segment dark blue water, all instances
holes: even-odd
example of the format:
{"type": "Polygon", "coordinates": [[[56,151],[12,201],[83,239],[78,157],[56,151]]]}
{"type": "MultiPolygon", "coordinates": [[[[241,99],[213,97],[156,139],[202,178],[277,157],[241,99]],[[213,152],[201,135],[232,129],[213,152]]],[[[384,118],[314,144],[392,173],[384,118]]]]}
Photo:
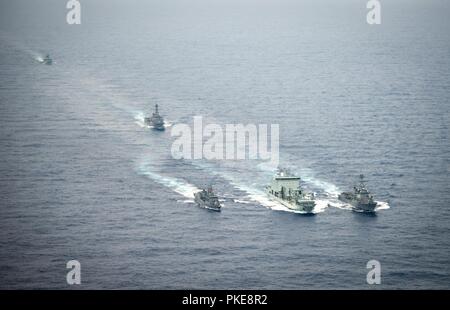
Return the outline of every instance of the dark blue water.
{"type": "Polygon", "coordinates": [[[74,258],[82,264],[82,288],[169,289],[193,288],[210,289],[252,288],[256,289],[367,288],[449,288],[450,264],[449,155],[450,53],[448,3],[443,1],[383,1],[381,26],[368,26],[364,1],[291,1],[264,2],[222,1],[82,1],[82,24],[76,27],[65,24],[65,1],[0,1],[0,288],[73,288],[66,284],[66,262],[74,258]],[[274,168],[260,161],[183,161],[172,159],[170,127],[164,132],[154,132],[142,125],[143,116],[151,112],[153,103],[160,103],[162,113],[171,124],[191,123],[194,115],[202,115],[206,123],[280,124],[280,161],[302,176],[306,188],[316,192],[320,203],[315,216],[302,216],[270,204],[262,193],[271,176],[274,168]],[[360,173],[364,173],[380,207],[374,215],[356,213],[335,202],[337,192],[350,189],[360,173]],[[199,209],[192,203],[191,192],[212,182],[225,203],[221,214],[199,209]],[[366,284],[366,263],[373,258],[381,262],[382,284],[376,287],[366,284]],[[55,62],[47,67],[36,61],[49,51],[55,62]]]}

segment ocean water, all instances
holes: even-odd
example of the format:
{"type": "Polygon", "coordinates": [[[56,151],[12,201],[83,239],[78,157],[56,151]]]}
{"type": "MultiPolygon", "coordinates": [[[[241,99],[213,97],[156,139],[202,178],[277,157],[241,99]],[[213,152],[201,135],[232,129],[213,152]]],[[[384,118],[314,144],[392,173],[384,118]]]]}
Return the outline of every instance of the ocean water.
{"type": "Polygon", "coordinates": [[[0,0],[0,289],[39,288],[72,289],[66,282],[66,262],[75,259],[81,262],[81,289],[449,289],[450,279],[449,133],[450,77],[449,3],[445,1],[382,1],[382,25],[367,25],[365,1],[197,1],[82,1],[82,25],[67,25],[65,1],[0,0]],[[202,115],[205,123],[280,124],[280,162],[300,175],[306,188],[315,192],[319,201],[315,216],[298,215],[270,201],[263,192],[273,173],[273,167],[260,160],[231,161],[175,160],[171,154],[171,128],[159,133],[143,126],[143,117],[151,112],[156,102],[169,124],[192,123],[193,116],[202,115]],[[336,201],[337,193],[351,188],[361,172],[380,205],[375,215],[356,213],[336,201]],[[212,182],[224,204],[222,213],[209,212],[193,205],[192,193],[212,182]],[[380,261],[382,285],[373,286],[366,284],[367,262],[373,259],[380,261]],[[55,64],[44,66],[38,60],[50,52],[55,64]]]}

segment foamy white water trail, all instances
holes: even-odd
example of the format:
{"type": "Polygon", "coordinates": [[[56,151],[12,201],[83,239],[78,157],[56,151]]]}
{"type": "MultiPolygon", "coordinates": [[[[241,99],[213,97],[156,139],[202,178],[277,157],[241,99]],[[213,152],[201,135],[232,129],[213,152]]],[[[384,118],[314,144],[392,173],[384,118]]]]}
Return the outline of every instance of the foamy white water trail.
{"type": "Polygon", "coordinates": [[[350,205],[337,200],[333,200],[328,203],[328,206],[340,209],[345,210],[351,211],[352,210],[352,206],[350,205]]]}
{"type": "MultiPolygon", "coordinates": [[[[145,114],[130,107],[131,100],[119,94],[111,93],[112,89],[108,84],[102,82],[97,79],[91,77],[83,80],[86,85],[94,88],[104,96],[111,100],[114,107],[132,115],[137,125],[142,128],[152,128],[145,124],[145,114]]],[[[265,207],[273,210],[297,213],[304,213],[304,212],[292,210],[277,202],[270,199],[263,190],[243,184],[222,171],[216,172],[212,172],[228,180],[235,187],[247,193],[247,196],[242,199],[234,200],[238,203],[248,203],[255,202],[265,207]]],[[[149,170],[143,169],[142,174],[163,185],[188,198],[193,198],[194,192],[201,190],[194,186],[184,181],[173,177],[163,176],[149,170]]],[[[297,171],[303,181],[321,190],[331,198],[336,198],[340,192],[337,186],[329,182],[315,178],[314,174],[311,170],[306,168],[300,169],[294,167],[292,170],[297,171]]],[[[325,211],[328,206],[339,208],[345,210],[351,210],[351,206],[331,200],[321,199],[316,199],[316,206],[313,213],[320,213],[325,211]]],[[[257,165],[260,170],[272,174],[276,171],[277,166],[270,162],[264,162],[257,165]]],[[[378,202],[377,210],[389,209],[389,204],[382,202],[378,202]]],[[[173,124],[166,121],[165,128],[170,128],[173,124]]],[[[193,161],[194,165],[198,165],[205,169],[200,163],[193,161]]],[[[209,170],[215,170],[210,167],[206,168],[209,170]]],[[[192,202],[190,199],[185,202],[192,202]]]]}
{"type": "Polygon", "coordinates": [[[77,80],[90,91],[95,93],[97,97],[108,103],[116,109],[127,113],[131,116],[136,117],[134,116],[140,113],[133,105],[137,102],[132,99],[116,90],[118,88],[114,85],[112,85],[107,82],[97,78],[90,76],[83,76],[85,77],[77,80]]]}
{"type": "Polygon", "coordinates": [[[185,199],[183,200],[177,200],[177,202],[191,204],[196,202],[192,199],[185,199]]]}
{"type": "Polygon", "coordinates": [[[143,112],[137,112],[134,116],[135,122],[139,127],[144,128],[148,128],[149,126],[145,124],[145,116],[143,112]]]}
{"type": "Polygon", "coordinates": [[[33,59],[38,62],[43,62],[43,57],[42,53],[36,51],[30,48],[25,44],[22,42],[18,41],[18,39],[2,31],[0,34],[1,39],[16,50],[28,55],[29,56],[33,59]]]}
{"type": "MultiPolygon", "coordinates": [[[[288,208],[282,204],[269,198],[269,197],[263,190],[256,187],[252,185],[247,185],[233,177],[227,173],[220,170],[215,170],[206,165],[201,163],[202,162],[193,161],[193,164],[202,168],[210,170],[214,174],[218,175],[227,180],[231,185],[247,194],[247,196],[245,196],[240,199],[234,199],[235,202],[240,203],[256,203],[272,210],[303,214],[308,213],[306,212],[293,210],[288,208]]],[[[324,212],[328,205],[327,200],[316,200],[316,206],[314,209],[313,213],[319,213],[324,212]]]]}
{"type": "Polygon", "coordinates": [[[239,199],[233,199],[233,202],[243,204],[251,204],[251,201],[239,199]]]}
{"type": "Polygon", "coordinates": [[[316,178],[312,175],[305,173],[301,174],[302,180],[313,185],[318,188],[322,189],[325,193],[331,197],[337,197],[341,191],[339,189],[337,186],[329,182],[321,180],[316,178]]]}
{"type": "Polygon", "coordinates": [[[143,164],[139,166],[138,171],[139,174],[143,175],[160,184],[187,198],[192,199],[194,198],[194,193],[200,191],[200,189],[193,185],[181,179],[176,178],[167,176],[161,175],[152,171],[148,165],[143,164]]]}
{"type": "MultiPolygon", "coordinates": [[[[349,204],[338,201],[333,201],[329,203],[329,206],[332,207],[338,208],[343,210],[352,211],[353,211],[353,207],[349,204]]],[[[390,209],[390,207],[388,203],[387,202],[377,201],[376,200],[377,205],[375,209],[375,212],[379,212],[378,211],[390,209]]],[[[356,210],[355,210],[355,211],[359,212],[356,210]]]]}
{"type": "Polygon", "coordinates": [[[378,201],[376,201],[377,205],[375,209],[375,211],[384,210],[390,209],[390,205],[386,202],[378,201]]]}

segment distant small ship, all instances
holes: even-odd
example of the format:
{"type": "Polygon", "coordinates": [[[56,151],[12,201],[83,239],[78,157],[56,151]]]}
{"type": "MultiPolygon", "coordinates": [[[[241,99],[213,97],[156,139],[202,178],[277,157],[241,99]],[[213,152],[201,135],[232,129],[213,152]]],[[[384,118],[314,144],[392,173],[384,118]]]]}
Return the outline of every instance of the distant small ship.
{"type": "Polygon", "coordinates": [[[51,65],[52,64],[52,60],[49,55],[48,53],[45,57],[45,58],[42,59],[42,63],[47,65],[51,65]]]}
{"type": "Polygon", "coordinates": [[[300,185],[300,177],[295,176],[285,169],[278,169],[277,174],[273,177],[271,185],[266,187],[266,191],[270,198],[282,204],[288,208],[293,210],[306,212],[311,214],[315,206],[315,198],[313,193],[305,192],[300,185]]]}
{"type": "Polygon", "coordinates": [[[160,114],[159,113],[158,108],[158,104],[156,104],[155,107],[155,111],[152,115],[151,117],[146,117],[144,121],[145,121],[145,124],[152,127],[153,129],[158,130],[163,130],[165,129],[164,124],[164,120],[160,114]]]}
{"type": "Polygon", "coordinates": [[[367,190],[364,179],[364,175],[360,174],[360,184],[354,187],[354,192],[344,192],[339,195],[338,199],[346,203],[349,203],[355,211],[374,212],[375,208],[377,205],[369,191],[367,190]]]}
{"type": "Polygon", "coordinates": [[[217,196],[216,195],[213,191],[212,187],[210,185],[207,190],[203,189],[200,191],[194,194],[195,202],[196,202],[198,206],[214,211],[221,211],[221,207],[222,207],[217,196]]]}

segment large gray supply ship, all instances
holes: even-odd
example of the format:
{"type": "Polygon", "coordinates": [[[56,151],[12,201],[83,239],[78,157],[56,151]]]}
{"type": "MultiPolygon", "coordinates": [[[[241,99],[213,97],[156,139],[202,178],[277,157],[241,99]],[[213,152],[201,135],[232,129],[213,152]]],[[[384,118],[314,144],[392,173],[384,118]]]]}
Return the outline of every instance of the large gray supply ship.
{"type": "Polygon", "coordinates": [[[274,176],[270,185],[266,187],[266,191],[270,198],[280,203],[288,208],[296,211],[300,211],[308,213],[312,213],[315,206],[315,198],[313,193],[310,193],[303,190],[300,185],[300,177],[293,175],[285,169],[279,169],[276,175],[274,176]]]}

